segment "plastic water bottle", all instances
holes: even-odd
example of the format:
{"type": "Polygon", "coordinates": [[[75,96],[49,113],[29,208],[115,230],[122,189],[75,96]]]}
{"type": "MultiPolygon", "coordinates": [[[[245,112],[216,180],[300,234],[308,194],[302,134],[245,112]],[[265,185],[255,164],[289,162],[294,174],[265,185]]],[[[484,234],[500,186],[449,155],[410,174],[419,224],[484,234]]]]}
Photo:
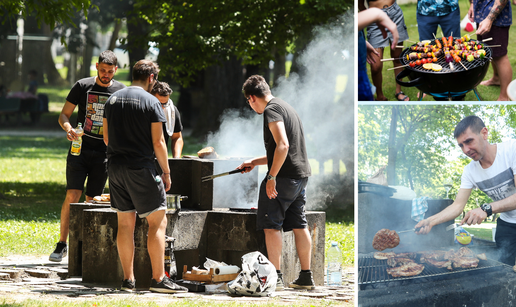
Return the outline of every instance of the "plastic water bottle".
{"type": "Polygon", "coordinates": [[[78,123],[78,125],[75,131],[78,136],[78,138],[72,142],[71,149],[71,154],[77,156],[79,156],[81,152],[82,144],[82,136],[84,133],[84,131],[81,123],[78,123]]]}
{"type": "Polygon", "coordinates": [[[327,254],[327,282],[328,286],[340,286],[342,283],[342,254],[338,246],[337,242],[332,242],[327,254]]]}

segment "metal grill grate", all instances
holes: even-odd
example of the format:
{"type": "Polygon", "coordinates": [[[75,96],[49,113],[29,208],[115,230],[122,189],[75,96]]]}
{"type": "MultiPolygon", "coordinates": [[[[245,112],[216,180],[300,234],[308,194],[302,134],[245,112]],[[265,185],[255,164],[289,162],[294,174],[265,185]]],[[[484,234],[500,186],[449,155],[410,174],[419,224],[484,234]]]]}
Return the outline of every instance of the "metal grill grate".
{"type": "Polygon", "coordinates": [[[373,257],[373,253],[365,256],[359,256],[358,261],[358,284],[363,285],[388,282],[392,281],[411,280],[436,276],[450,275],[473,271],[480,271],[485,269],[497,267],[502,268],[505,264],[492,260],[481,260],[476,268],[456,268],[452,271],[450,271],[445,268],[437,268],[427,264],[424,264],[425,267],[422,273],[416,276],[404,277],[393,277],[387,273],[386,269],[390,266],[387,265],[387,260],[378,260],[373,257]]]}
{"type": "MultiPolygon", "coordinates": [[[[437,72],[430,70],[425,69],[422,65],[413,67],[408,66],[405,68],[420,72],[440,74],[445,73],[465,71],[465,66],[467,69],[471,69],[488,64],[492,55],[490,47],[484,47],[486,54],[483,60],[479,59],[469,62],[464,59],[460,62],[464,65],[464,67],[459,63],[453,63],[454,67],[453,72],[450,68],[450,65],[446,61],[444,55],[440,56],[435,63],[440,65],[444,68],[441,71],[437,72]]],[[[410,63],[410,61],[406,59],[406,55],[415,51],[411,51],[410,47],[405,49],[404,49],[400,57],[401,65],[406,65],[410,63]]]]}

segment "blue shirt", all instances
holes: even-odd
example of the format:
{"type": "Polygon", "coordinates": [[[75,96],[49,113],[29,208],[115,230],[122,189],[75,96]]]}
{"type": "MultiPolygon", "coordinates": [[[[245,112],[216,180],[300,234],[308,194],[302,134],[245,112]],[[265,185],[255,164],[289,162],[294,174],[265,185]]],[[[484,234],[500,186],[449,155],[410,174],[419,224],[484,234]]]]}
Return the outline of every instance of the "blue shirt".
{"type": "Polygon", "coordinates": [[[444,16],[449,14],[459,8],[458,0],[417,0],[417,13],[426,16],[444,16]]]}
{"type": "MultiPolygon", "coordinates": [[[[473,0],[474,14],[474,18],[476,23],[480,23],[487,18],[496,0],[473,0]]],[[[512,18],[511,1],[507,1],[507,3],[500,14],[492,24],[499,27],[507,27],[512,25],[512,18]]]]}

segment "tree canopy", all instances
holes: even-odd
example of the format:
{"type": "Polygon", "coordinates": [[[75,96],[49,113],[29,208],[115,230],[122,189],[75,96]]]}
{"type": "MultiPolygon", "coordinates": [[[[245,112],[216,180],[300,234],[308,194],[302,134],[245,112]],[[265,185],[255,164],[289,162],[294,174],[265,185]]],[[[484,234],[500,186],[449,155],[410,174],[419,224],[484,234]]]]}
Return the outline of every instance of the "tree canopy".
{"type": "Polygon", "coordinates": [[[134,4],[140,18],[145,19],[152,27],[151,37],[146,39],[156,42],[160,52],[160,66],[166,71],[170,72],[176,81],[189,82],[197,72],[210,66],[227,60],[234,55],[245,64],[263,64],[272,59],[275,51],[286,53],[287,48],[292,45],[295,39],[310,32],[313,26],[323,24],[347,11],[354,3],[349,0],[342,1],[330,0],[249,0],[235,1],[221,0],[175,1],[160,2],[145,0],[139,0],[134,4]]]}
{"type": "MultiPolygon", "coordinates": [[[[486,123],[489,133],[489,142],[494,143],[500,142],[503,138],[514,137],[514,122],[507,120],[512,116],[512,112],[507,112],[513,107],[505,106],[430,105],[410,105],[406,106],[359,106],[358,113],[358,180],[366,180],[384,165],[395,164],[394,173],[395,179],[391,185],[400,185],[410,187],[420,196],[429,196],[435,198],[443,198],[446,194],[443,184],[447,181],[451,181],[453,186],[448,196],[453,199],[459,188],[463,169],[472,159],[462,154],[453,137],[453,132],[457,123],[465,116],[475,114],[481,117],[486,123]],[[389,141],[393,141],[389,138],[393,110],[399,113],[394,136],[394,143],[396,155],[394,160],[389,160],[389,141]]],[[[490,202],[489,198],[481,191],[474,190],[468,202],[467,208],[475,207],[485,202],[490,202]]]]}
{"type": "Polygon", "coordinates": [[[25,19],[29,14],[36,18],[39,24],[43,22],[50,25],[52,29],[58,23],[74,24],[73,19],[76,13],[81,11],[87,17],[87,12],[91,5],[91,0],[2,0],[0,4],[0,12],[5,16],[9,16],[9,18],[3,20],[4,23],[7,19],[11,23],[16,21],[18,15],[22,15],[25,19]]]}

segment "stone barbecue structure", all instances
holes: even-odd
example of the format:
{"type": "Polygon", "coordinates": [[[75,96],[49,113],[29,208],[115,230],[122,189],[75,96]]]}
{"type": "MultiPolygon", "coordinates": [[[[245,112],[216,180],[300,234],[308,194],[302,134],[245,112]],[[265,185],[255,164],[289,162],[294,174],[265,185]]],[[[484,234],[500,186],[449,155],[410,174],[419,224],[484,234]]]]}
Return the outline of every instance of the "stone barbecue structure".
{"type": "MultiPolygon", "coordinates": [[[[202,267],[207,258],[241,266],[241,256],[249,252],[258,251],[267,256],[263,231],[256,231],[256,214],[249,206],[253,199],[257,200],[258,172],[254,171],[247,174],[237,174],[201,183],[201,177],[235,169],[244,159],[182,159],[169,159],[172,178],[172,188],[168,193],[189,196],[181,204],[182,210],[178,212],[167,211],[168,221],[166,235],[175,238],[174,249],[178,278],[180,280],[184,265],[202,267]],[[226,201],[223,194],[218,191],[226,186],[233,187],[238,184],[234,180],[248,182],[250,194],[244,196],[241,204],[234,196],[228,196],[226,201]]],[[[117,213],[110,209],[109,204],[71,203],[70,215],[69,272],[70,276],[82,276],[83,282],[119,285],[123,276],[116,245],[117,223],[117,213]]],[[[312,269],[316,286],[324,285],[325,212],[307,212],[308,227],[312,238],[312,269]]],[[[146,244],[147,223],[145,219],[137,219],[135,231],[135,275],[137,287],[149,287],[151,278],[151,267],[146,244]]],[[[293,233],[284,233],[282,264],[283,280],[287,284],[295,279],[300,269],[293,233]]]]}

